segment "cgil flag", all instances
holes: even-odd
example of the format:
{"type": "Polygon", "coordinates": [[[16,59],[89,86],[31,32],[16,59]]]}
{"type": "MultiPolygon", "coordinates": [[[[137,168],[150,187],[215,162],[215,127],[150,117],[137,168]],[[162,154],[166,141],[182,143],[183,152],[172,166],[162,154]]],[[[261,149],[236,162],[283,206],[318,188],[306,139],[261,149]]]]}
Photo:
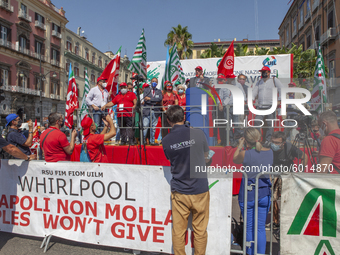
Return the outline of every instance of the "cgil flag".
{"type": "Polygon", "coordinates": [[[228,78],[228,77],[232,78],[233,77],[237,77],[233,75],[234,67],[234,41],[232,41],[232,42],[228,49],[224,55],[221,61],[218,66],[218,70],[217,75],[222,74],[228,78]]]}
{"type": "Polygon", "coordinates": [[[132,59],[128,67],[129,70],[140,75],[143,75],[146,79],[147,77],[147,62],[146,47],[145,42],[144,29],[143,29],[135,51],[132,59]]]}
{"type": "Polygon", "coordinates": [[[162,86],[164,86],[164,81],[169,81],[173,84],[177,81],[179,81],[182,85],[185,81],[185,79],[184,74],[178,54],[177,49],[177,44],[175,43],[171,50],[170,54],[167,58],[164,75],[162,81],[162,86]]]}
{"type": "Polygon", "coordinates": [[[74,110],[79,108],[78,97],[78,92],[75,78],[74,73],[72,69],[72,64],[70,64],[69,75],[68,89],[66,102],[65,119],[65,125],[70,128],[72,128],[73,124],[73,114],[74,110]]]}
{"type": "Polygon", "coordinates": [[[112,97],[114,97],[115,96],[117,91],[117,87],[119,75],[120,66],[121,52],[121,47],[120,47],[113,59],[110,62],[106,67],[102,73],[100,77],[101,77],[106,80],[107,80],[107,85],[106,90],[107,88],[108,92],[112,92],[112,97]]]}
{"type": "Polygon", "coordinates": [[[312,93],[311,104],[312,102],[311,109],[312,109],[318,112],[321,112],[322,108],[321,104],[327,102],[326,82],[325,73],[325,67],[323,57],[321,51],[321,47],[319,43],[318,50],[316,64],[314,76],[314,83],[312,93]]]}
{"type": "Polygon", "coordinates": [[[85,116],[89,113],[88,111],[88,107],[86,103],[86,98],[90,90],[89,79],[87,71],[87,68],[85,68],[85,82],[83,95],[82,100],[82,102],[79,115],[80,115],[79,123],[81,123],[81,122],[85,116]]]}

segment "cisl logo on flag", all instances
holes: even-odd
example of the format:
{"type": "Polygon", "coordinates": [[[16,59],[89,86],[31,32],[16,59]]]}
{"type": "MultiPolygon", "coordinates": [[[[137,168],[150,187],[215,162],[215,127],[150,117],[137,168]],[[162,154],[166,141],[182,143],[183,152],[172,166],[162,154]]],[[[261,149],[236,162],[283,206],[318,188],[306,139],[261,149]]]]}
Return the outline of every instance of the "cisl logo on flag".
{"type": "MultiPolygon", "coordinates": [[[[336,189],[329,189],[313,188],[305,196],[289,228],[287,235],[302,235],[306,236],[329,237],[336,237],[337,233],[337,214],[335,201],[336,201],[336,189]]],[[[330,255],[335,253],[329,240],[321,240],[317,246],[314,254],[330,255]]]]}

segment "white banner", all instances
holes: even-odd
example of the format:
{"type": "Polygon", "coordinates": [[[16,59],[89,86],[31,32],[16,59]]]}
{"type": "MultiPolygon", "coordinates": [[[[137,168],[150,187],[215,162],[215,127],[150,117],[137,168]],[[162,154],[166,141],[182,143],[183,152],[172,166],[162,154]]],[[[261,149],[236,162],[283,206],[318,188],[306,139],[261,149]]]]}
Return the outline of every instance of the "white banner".
{"type": "MultiPolygon", "coordinates": [[[[171,217],[170,182],[171,176],[170,167],[133,165],[105,164],[70,162],[51,163],[39,162],[28,162],[16,160],[2,160],[0,175],[0,227],[2,231],[40,237],[51,235],[71,240],[88,243],[147,251],[172,253],[171,229],[172,225],[171,217]]],[[[232,192],[232,178],[215,179],[211,178],[208,183],[214,183],[210,189],[210,215],[208,229],[208,237],[207,254],[227,254],[230,249],[232,192]]],[[[191,243],[192,235],[192,230],[188,229],[186,250],[187,254],[192,253],[191,243]]]]}
{"type": "MultiPolygon", "coordinates": [[[[234,73],[236,76],[242,73],[247,76],[247,80],[246,84],[249,85],[255,84],[261,77],[260,69],[265,65],[269,66],[271,69],[271,75],[285,80],[289,83],[293,73],[292,70],[293,66],[291,54],[282,54],[278,55],[249,56],[235,57],[234,73]]],[[[195,76],[195,67],[200,66],[203,68],[206,77],[210,77],[217,78],[217,67],[222,58],[209,58],[207,59],[195,59],[181,60],[181,64],[184,72],[185,78],[190,78],[195,76]]],[[[165,69],[165,61],[147,62],[148,72],[148,79],[149,81],[154,77],[158,78],[159,82],[159,88],[165,69]]]]}
{"type": "Polygon", "coordinates": [[[315,174],[292,174],[287,178],[283,178],[283,182],[281,202],[281,254],[300,255],[300,254],[323,255],[331,255],[340,254],[340,244],[339,240],[340,232],[339,224],[340,212],[340,188],[338,175],[322,174],[315,174]]]}

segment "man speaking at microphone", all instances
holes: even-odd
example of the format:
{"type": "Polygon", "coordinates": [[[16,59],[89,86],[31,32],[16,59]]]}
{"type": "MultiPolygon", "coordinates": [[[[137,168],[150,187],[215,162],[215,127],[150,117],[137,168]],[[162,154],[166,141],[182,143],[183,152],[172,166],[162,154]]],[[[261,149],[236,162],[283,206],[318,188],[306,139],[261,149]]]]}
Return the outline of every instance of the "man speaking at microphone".
{"type": "Polygon", "coordinates": [[[189,83],[188,88],[193,87],[203,87],[202,83],[210,85],[209,84],[209,78],[205,77],[204,78],[203,72],[203,68],[201,66],[197,66],[195,69],[195,72],[196,76],[190,79],[189,83]]]}

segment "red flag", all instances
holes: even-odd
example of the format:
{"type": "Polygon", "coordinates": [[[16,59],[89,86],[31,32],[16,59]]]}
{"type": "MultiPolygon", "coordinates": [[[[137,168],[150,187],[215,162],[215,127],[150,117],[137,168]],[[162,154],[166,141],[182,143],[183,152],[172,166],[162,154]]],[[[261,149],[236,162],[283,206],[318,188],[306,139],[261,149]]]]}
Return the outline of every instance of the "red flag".
{"type": "Polygon", "coordinates": [[[225,75],[226,78],[233,78],[237,77],[233,74],[234,68],[234,41],[232,41],[232,42],[228,49],[224,55],[220,63],[219,62],[218,70],[217,74],[221,74],[225,75]]]}
{"type": "Polygon", "coordinates": [[[69,84],[68,89],[66,102],[65,121],[65,125],[70,128],[72,128],[73,122],[73,114],[74,110],[79,108],[78,95],[78,91],[77,89],[75,77],[70,63],[69,78],[69,84]]]}
{"type": "Polygon", "coordinates": [[[114,57],[106,67],[102,73],[100,77],[101,77],[106,80],[107,80],[107,86],[106,88],[109,92],[112,91],[112,96],[115,96],[117,91],[117,86],[118,82],[120,65],[120,62],[121,46],[117,53],[114,57]]]}

